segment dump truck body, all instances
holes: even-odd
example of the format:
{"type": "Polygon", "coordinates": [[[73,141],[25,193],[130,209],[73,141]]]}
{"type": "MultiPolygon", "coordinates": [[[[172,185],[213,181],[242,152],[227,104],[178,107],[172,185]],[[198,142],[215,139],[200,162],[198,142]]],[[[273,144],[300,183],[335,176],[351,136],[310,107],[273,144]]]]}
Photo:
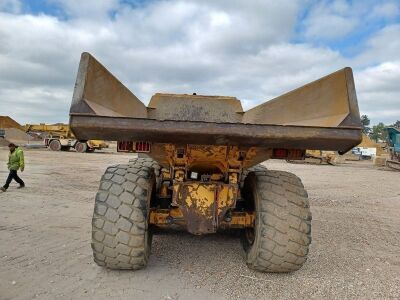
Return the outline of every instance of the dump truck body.
{"type": "Polygon", "coordinates": [[[359,113],[351,68],[346,68],[244,112],[239,100],[233,97],[189,95],[155,94],[147,107],[120,82],[89,54],[83,53],[70,112],[70,124],[75,135],[83,139],[127,140],[169,143],[223,145],[273,147],[328,150],[346,152],[361,141],[359,113]]]}
{"type": "MultiPolygon", "coordinates": [[[[102,139],[118,141],[118,151],[144,153],[152,159],[138,158],[130,164],[109,168],[103,177],[96,200],[93,225],[94,239],[92,245],[97,263],[113,268],[128,268],[135,269],[144,266],[147,259],[149,234],[151,226],[164,227],[181,226],[195,235],[213,233],[222,228],[238,228],[244,231],[247,265],[262,271],[289,271],[298,269],[305,260],[310,238],[311,217],[306,193],[300,180],[292,174],[276,171],[270,171],[256,165],[268,159],[303,160],[306,149],[331,150],[345,153],[361,141],[361,127],[352,73],[350,68],[343,69],[244,112],[239,100],[233,97],[157,93],[152,97],[147,107],[90,54],[83,52],[78,72],[70,113],[70,127],[79,139],[102,139]],[[120,227],[117,223],[127,219],[133,226],[144,227],[142,236],[132,233],[127,245],[133,239],[141,241],[143,255],[140,260],[133,259],[128,263],[123,261],[126,257],[107,261],[104,254],[103,235],[104,217],[115,221],[115,230],[108,234],[116,246],[120,227]],[[290,239],[304,245],[293,250],[299,259],[287,265],[289,250],[285,255],[277,254],[281,259],[267,258],[276,262],[263,266],[262,247],[265,236],[261,234],[261,226],[270,226],[272,236],[284,234],[290,246],[290,239]],[[268,213],[288,216],[281,220],[264,217],[264,210],[268,213]],[[137,199],[145,189],[146,199],[136,205],[137,199]],[[267,210],[280,201],[285,201],[272,213],[267,210]],[[123,212],[115,203],[132,205],[123,212]],[[259,190],[270,188],[271,197],[259,190]],[[121,197],[118,203],[109,198],[121,197]]],[[[122,255],[115,245],[113,255],[122,255]]]]}

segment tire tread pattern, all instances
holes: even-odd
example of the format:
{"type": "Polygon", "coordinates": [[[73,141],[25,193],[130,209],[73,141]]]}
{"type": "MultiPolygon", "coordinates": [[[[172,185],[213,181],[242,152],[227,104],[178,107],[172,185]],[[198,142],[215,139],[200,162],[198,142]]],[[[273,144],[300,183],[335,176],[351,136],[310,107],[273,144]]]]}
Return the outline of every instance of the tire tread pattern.
{"type": "Polygon", "coordinates": [[[250,268],[265,272],[288,272],[300,269],[307,259],[309,248],[311,241],[311,215],[307,193],[300,179],[294,174],[282,171],[271,171],[259,165],[254,168],[250,169],[248,175],[248,179],[253,181],[258,197],[254,197],[259,201],[258,206],[257,217],[259,218],[256,239],[252,247],[251,251],[247,253],[247,263],[250,268]]]}
{"type": "Polygon", "coordinates": [[[151,158],[137,158],[130,160],[129,164],[115,165],[108,167],[101,180],[99,190],[96,196],[95,205],[92,222],[92,247],[94,256],[94,260],[98,265],[113,269],[140,269],[146,266],[150,252],[151,236],[148,230],[147,218],[148,210],[148,195],[153,187],[154,173],[158,166],[151,158]]]}

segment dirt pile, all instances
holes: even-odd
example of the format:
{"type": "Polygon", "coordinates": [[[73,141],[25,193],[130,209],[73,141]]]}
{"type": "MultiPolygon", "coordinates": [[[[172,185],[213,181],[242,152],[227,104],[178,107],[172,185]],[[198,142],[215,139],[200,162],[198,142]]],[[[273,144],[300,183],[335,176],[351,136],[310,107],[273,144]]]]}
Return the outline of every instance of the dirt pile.
{"type": "Polygon", "coordinates": [[[35,140],[34,138],[23,131],[19,129],[15,128],[5,128],[5,139],[10,142],[20,145],[23,145],[31,143],[30,142],[35,140]]]}
{"type": "Polygon", "coordinates": [[[30,143],[34,141],[36,141],[37,140],[25,132],[22,126],[17,122],[11,118],[7,116],[0,116],[0,128],[5,130],[5,139],[1,138],[0,141],[0,146],[8,146],[9,143],[14,143],[18,145],[25,145],[30,143]]]}
{"type": "Polygon", "coordinates": [[[19,129],[23,131],[23,127],[17,122],[10,117],[8,116],[0,116],[0,128],[4,128],[2,129],[9,128],[15,128],[19,129]]]}

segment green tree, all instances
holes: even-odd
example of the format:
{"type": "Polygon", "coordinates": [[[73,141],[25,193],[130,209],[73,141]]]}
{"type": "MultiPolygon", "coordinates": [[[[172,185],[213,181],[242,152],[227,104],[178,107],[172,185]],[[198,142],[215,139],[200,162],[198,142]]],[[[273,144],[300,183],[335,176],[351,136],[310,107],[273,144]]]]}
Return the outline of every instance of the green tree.
{"type": "Polygon", "coordinates": [[[370,120],[367,115],[362,115],[361,118],[361,122],[363,129],[362,128],[363,133],[368,135],[370,133],[371,129],[369,126],[370,124],[370,120]]]}
{"type": "Polygon", "coordinates": [[[376,125],[373,126],[371,131],[369,135],[370,138],[376,142],[386,141],[387,137],[387,133],[385,129],[386,126],[381,122],[376,125]]]}

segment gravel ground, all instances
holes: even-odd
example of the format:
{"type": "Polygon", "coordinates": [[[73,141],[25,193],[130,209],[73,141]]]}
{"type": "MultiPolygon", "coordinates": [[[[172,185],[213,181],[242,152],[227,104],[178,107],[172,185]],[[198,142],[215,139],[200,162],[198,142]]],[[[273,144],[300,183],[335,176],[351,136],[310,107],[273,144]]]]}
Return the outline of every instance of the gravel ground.
{"type": "MultiPolygon", "coordinates": [[[[377,169],[367,162],[354,162],[334,167],[294,164],[277,161],[266,162],[268,168],[291,171],[301,177],[309,194],[313,216],[312,243],[308,261],[301,270],[290,274],[265,274],[251,271],[243,263],[239,241],[235,236],[221,234],[197,237],[184,233],[165,233],[154,237],[151,258],[147,269],[136,272],[108,271],[93,264],[90,245],[92,209],[99,179],[107,165],[126,162],[130,156],[118,154],[104,153],[85,154],[31,150],[26,152],[27,167],[22,176],[28,187],[19,191],[14,184],[6,193],[0,193],[0,299],[76,299],[80,298],[153,299],[199,299],[336,298],[374,299],[379,298],[400,298],[400,173],[382,169],[377,169]]],[[[0,149],[0,179],[4,181],[7,174],[5,164],[8,149],[0,149]]]]}

